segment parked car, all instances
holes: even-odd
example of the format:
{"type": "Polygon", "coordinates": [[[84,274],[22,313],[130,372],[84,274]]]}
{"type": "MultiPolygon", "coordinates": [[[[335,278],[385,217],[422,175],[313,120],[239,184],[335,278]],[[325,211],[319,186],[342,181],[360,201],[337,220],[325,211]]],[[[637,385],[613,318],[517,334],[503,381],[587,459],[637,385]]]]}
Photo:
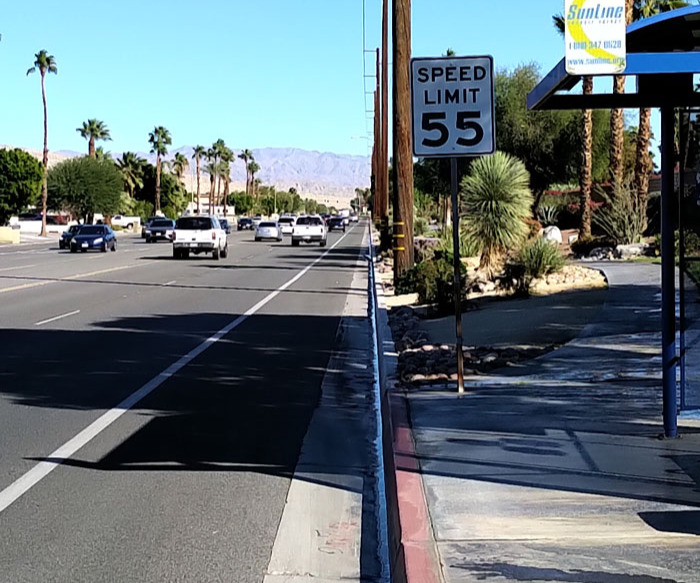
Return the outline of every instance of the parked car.
{"type": "Polygon", "coordinates": [[[140,217],[134,216],[115,215],[111,218],[111,222],[112,226],[118,226],[130,230],[136,225],[140,225],[141,221],[140,217]]]}
{"type": "Polygon", "coordinates": [[[224,230],[226,234],[231,234],[232,230],[232,228],[228,220],[223,218],[219,220],[221,226],[224,230]]]}
{"type": "Polygon", "coordinates": [[[256,227],[255,241],[260,241],[264,239],[274,239],[280,243],[283,239],[283,235],[280,226],[277,222],[262,222],[256,227]]]}
{"type": "Polygon", "coordinates": [[[114,252],[117,250],[117,243],[116,236],[113,230],[107,225],[81,225],[78,231],[75,233],[70,242],[70,251],[74,253],[78,251],[85,252],[89,250],[99,250],[105,253],[108,249],[114,252]]]}
{"type": "Polygon", "coordinates": [[[281,230],[283,235],[292,235],[294,225],[296,221],[296,217],[292,216],[281,216],[278,221],[281,230]]]}
{"type": "Polygon", "coordinates": [[[213,259],[226,258],[228,254],[228,248],[227,237],[217,218],[213,216],[202,215],[182,217],[177,220],[173,236],[173,257],[177,259],[187,258],[191,254],[211,253],[213,259]]]}
{"type": "Polygon", "coordinates": [[[59,242],[59,249],[66,249],[70,247],[70,242],[75,234],[77,233],[81,226],[76,224],[71,226],[62,233],[59,242]]]}
{"type": "Polygon", "coordinates": [[[240,218],[237,223],[237,229],[238,231],[245,230],[253,230],[254,227],[252,219],[245,217],[244,218],[240,218]]]}
{"type": "Polygon", "coordinates": [[[325,246],[327,242],[327,231],[326,226],[323,220],[319,215],[307,216],[297,219],[292,235],[292,246],[298,246],[302,242],[318,242],[321,246],[325,246]]]}
{"type": "Polygon", "coordinates": [[[346,228],[345,221],[343,217],[333,216],[328,219],[327,223],[327,227],[329,232],[337,229],[345,232],[346,228]]]}
{"type": "Polygon", "coordinates": [[[147,243],[156,242],[161,239],[171,241],[172,239],[175,227],[175,221],[171,219],[157,218],[151,222],[149,226],[145,228],[146,241],[147,243]]]}

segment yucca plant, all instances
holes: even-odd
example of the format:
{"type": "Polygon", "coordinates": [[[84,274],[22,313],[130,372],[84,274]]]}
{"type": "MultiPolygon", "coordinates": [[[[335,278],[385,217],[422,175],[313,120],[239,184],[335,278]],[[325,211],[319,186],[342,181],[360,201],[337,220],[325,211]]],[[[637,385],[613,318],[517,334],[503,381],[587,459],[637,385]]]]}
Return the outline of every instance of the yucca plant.
{"type": "Polygon", "coordinates": [[[468,240],[481,250],[480,269],[488,279],[492,279],[496,271],[502,264],[504,257],[508,250],[519,248],[528,234],[528,228],[525,221],[530,215],[533,202],[533,197],[529,187],[530,176],[524,164],[514,156],[501,152],[497,152],[492,156],[484,157],[477,160],[472,164],[470,173],[462,182],[462,191],[465,209],[464,227],[468,240]]]}
{"type": "Polygon", "coordinates": [[[537,217],[540,223],[545,227],[550,226],[556,225],[559,215],[560,209],[555,206],[551,205],[542,205],[537,210],[537,217]]]}

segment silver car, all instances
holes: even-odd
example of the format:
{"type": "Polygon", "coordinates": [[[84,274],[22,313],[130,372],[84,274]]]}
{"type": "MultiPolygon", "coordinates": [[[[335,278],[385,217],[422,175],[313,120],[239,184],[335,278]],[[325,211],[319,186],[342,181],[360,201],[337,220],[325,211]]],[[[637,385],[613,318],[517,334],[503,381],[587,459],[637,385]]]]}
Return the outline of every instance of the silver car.
{"type": "Polygon", "coordinates": [[[273,239],[280,242],[284,239],[280,225],[276,222],[262,222],[256,227],[255,237],[255,241],[260,241],[264,239],[273,239]]]}

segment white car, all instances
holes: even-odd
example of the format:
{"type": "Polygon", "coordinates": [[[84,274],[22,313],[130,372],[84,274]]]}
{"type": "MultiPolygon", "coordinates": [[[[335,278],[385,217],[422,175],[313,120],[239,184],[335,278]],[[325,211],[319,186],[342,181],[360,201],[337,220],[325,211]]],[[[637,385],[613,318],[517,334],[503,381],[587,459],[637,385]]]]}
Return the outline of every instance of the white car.
{"type": "Polygon", "coordinates": [[[190,216],[182,217],[177,220],[173,234],[173,258],[180,259],[189,257],[190,253],[198,254],[205,253],[211,253],[213,259],[226,258],[228,254],[227,236],[219,223],[217,217],[204,215],[200,216],[190,216]]]}
{"type": "Polygon", "coordinates": [[[351,223],[357,223],[359,222],[359,218],[357,214],[357,213],[352,212],[354,213],[351,213],[349,219],[351,223]]]}
{"type": "Polygon", "coordinates": [[[280,225],[275,222],[260,222],[257,226],[255,234],[255,241],[260,241],[264,239],[273,239],[279,242],[282,242],[283,234],[280,225]]]}
{"type": "Polygon", "coordinates": [[[116,215],[111,218],[111,222],[112,226],[116,226],[130,230],[134,228],[134,226],[139,227],[141,222],[141,218],[137,216],[132,216],[116,215]]]}
{"type": "Polygon", "coordinates": [[[312,216],[303,216],[298,218],[295,224],[292,235],[292,246],[298,246],[302,242],[318,242],[322,246],[326,246],[327,240],[327,228],[322,218],[316,214],[312,216]]]}
{"type": "Polygon", "coordinates": [[[296,221],[296,217],[292,216],[281,216],[278,221],[283,235],[292,235],[294,227],[296,221]]]}
{"type": "Polygon", "coordinates": [[[254,228],[257,228],[262,221],[263,221],[262,217],[258,215],[258,216],[253,217],[252,220],[254,228]]]}

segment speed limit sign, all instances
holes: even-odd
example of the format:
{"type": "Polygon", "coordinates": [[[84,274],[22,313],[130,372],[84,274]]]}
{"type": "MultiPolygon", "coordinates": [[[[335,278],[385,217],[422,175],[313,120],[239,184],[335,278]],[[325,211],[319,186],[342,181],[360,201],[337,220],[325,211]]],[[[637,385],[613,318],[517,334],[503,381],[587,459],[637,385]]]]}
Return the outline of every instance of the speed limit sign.
{"type": "Polygon", "coordinates": [[[486,155],[495,153],[495,129],[493,75],[493,60],[491,56],[474,56],[470,57],[418,58],[411,60],[413,152],[416,157],[453,157],[486,155]]]}

